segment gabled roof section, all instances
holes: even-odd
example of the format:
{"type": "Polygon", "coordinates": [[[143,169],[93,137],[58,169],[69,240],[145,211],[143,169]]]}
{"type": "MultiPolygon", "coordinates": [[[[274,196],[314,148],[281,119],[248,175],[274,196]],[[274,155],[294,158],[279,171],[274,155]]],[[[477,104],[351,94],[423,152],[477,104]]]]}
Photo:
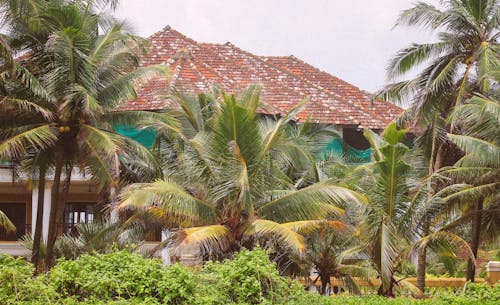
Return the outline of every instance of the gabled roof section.
{"type": "Polygon", "coordinates": [[[262,56],[261,58],[268,63],[286,70],[298,77],[305,78],[321,88],[329,91],[336,95],[341,99],[348,103],[354,103],[355,106],[359,107],[364,111],[384,122],[382,128],[397,117],[402,112],[401,108],[389,102],[382,101],[373,99],[370,95],[353,85],[326,72],[322,71],[292,55],[290,56],[262,56]]]}
{"type": "Polygon", "coordinates": [[[309,117],[318,122],[341,125],[349,125],[377,129],[383,128],[387,123],[395,118],[403,110],[389,103],[377,102],[372,103],[369,97],[359,89],[294,57],[260,57],[243,50],[230,43],[220,44],[199,43],[168,27],[148,38],[151,44],[149,53],[142,61],[142,66],[163,64],[169,67],[171,76],[169,80],[155,79],[143,85],[138,92],[138,99],[127,103],[121,108],[128,110],[156,110],[173,106],[167,95],[172,88],[184,93],[193,94],[207,91],[213,85],[218,85],[228,93],[238,93],[251,85],[260,85],[262,89],[262,98],[268,106],[260,111],[270,114],[283,114],[305,98],[310,100],[298,117],[301,122],[309,117]]]}

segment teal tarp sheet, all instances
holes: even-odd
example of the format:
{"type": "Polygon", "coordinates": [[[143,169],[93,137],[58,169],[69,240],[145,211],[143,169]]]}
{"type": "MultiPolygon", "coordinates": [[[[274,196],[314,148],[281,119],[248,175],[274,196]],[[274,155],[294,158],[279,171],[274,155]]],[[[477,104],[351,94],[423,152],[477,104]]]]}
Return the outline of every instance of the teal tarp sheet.
{"type": "Polygon", "coordinates": [[[148,129],[137,129],[133,127],[122,125],[124,126],[115,126],[115,131],[121,135],[128,137],[140,143],[146,147],[150,149],[153,145],[156,137],[156,132],[152,129],[146,128],[148,129]]]}
{"type": "Polygon", "coordinates": [[[348,162],[358,163],[371,162],[371,149],[363,150],[359,150],[350,146],[341,139],[340,138],[336,138],[326,146],[323,150],[323,155],[330,154],[341,156],[348,162]]]}

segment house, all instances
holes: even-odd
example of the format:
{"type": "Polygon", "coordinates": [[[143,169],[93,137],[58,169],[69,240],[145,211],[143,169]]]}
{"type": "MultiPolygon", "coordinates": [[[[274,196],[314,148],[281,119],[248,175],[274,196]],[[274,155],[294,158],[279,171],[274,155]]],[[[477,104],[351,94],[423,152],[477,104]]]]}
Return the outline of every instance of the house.
{"type": "MultiPolygon", "coordinates": [[[[251,84],[256,84],[262,87],[262,98],[268,106],[261,110],[263,114],[282,115],[306,97],[310,99],[296,119],[299,123],[311,117],[315,122],[326,124],[334,124],[342,131],[344,144],[340,149],[350,148],[361,151],[367,149],[369,145],[362,135],[362,128],[380,130],[401,113],[402,109],[388,102],[373,101],[368,94],[356,87],[338,78],[320,70],[293,56],[278,57],[258,56],[243,50],[230,43],[220,44],[198,43],[168,26],[149,37],[150,50],[141,65],[165,65],[169,67],[171,76],[168,80],[157,78],[140,87],[138,99],[125,103],[120,109],[125,110],[143,110],[154,111],[174,106],[167,95],[172,88],[188,94],[194,94],[208,90],[216,84],[229,93],[238,93],[251,84]]],[[[25,233],[32,232],[36,218],[37,188],[27,183],[25,179],[13,179],[13,170],[7,166],[0,167],[0,207],[13,221],[18,229],[15,234],[0,233],[0,251],[21,255],[23,250],[15,241],[25,233]]],[[[61,219],[60,232],[69,232],[76,223],[92,221],[99,209],[96,205],[100,198],[92,184],[84,175],[75,172],[65,205],[65,218],[61,219]]],[[[50,206],[50,194],[51,182],[46,185],[44,197],[44,220],[43,236],[47,236],[47,223],[50,206]]]]}
{"type": "Polygon", "coordinates": [[[157,110],[171,106],[171,101],[166,97],[170,89],[175,88],[184,93],[192,93],[205,92],[216,84],[229,93],[239,93],[253,83],[262,86],[262,99],[269,107],[262,109],[263,113],[275,115],[284,114],[303,99],[308,97],[309,101],[297,119],[304,122],[310,115],[315,122],[335,125],[342,130],[344,142],[357,149],[367,149],[369,145],[362,135],[362,128],[381,130],[402,112],[401,108],[388,102],[374,100],[364,91],[338,78],[320,70],[293,56],[258,56],[243,50],[228,42],[223,44],[199,43],[168,26],[149,37],[150,51],[143,61],[143,65],[166,65],[170,68],[171,78],[167,81],[160,79],[151,81],[144,85],[139,92],[139,98],[124,105],[122,110],[157,110]]]}

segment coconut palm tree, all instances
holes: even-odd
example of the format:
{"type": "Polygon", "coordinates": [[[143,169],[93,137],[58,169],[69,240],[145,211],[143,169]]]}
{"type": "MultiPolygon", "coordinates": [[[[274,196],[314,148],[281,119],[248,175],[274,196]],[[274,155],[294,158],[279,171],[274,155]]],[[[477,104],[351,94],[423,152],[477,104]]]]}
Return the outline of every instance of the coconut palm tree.
{"type": "Polygon", "coordinates": [[[120,207],[131,206],[148,210],[165,219],[167,226],[176,227],[174,245],[198,245],[204,253],[219,255],[229,254],[243,247],[251,247],[255,239],[274,239],[283,247],[301,252],[306,251],[306,240],[297,232],[323,221],[326,216],[340,212],[338,205],[344,201],[359,202],[364,199],[358,194],[327,180],[298,189],[285,171],[292,169],[297,158],[303,160],[314,159],[306,147],[290,140],[289,135],[298,133],[288,131],[294,118],[302,108],[303,102],[281,118],[275,120],[259,116],[260,101],[257,88],[250,88],[239,98],[221,93],[218,99],[212,95],[199,95],[197,99],[177,98],[181,111],[180,120],[183,124],[182,133],[174,139],[169,139],[163,165],[165,178],[149,183],[134,184],[124,189],[120,197],[120,207]]]}
{"type": "Polygon", "coordinates": [[[331,286],[331,279],[332,277],[342,281],[343,285],[349,292],[358,294],[360,292],[353,277],[361,277],[365,279],[371,278],[376,273],[369,266],[369,258],[368,254],[362,251],[359,241],[359,231],[355,229],[337,221],[331,221],[321,225],[310,234],[308,236],[308,248],[305,257],[305,261],[310,263],[307,272],[309,274],[311,266],[315,271],[317,278],[321,280],[321,288],[320,293],[327,294],[327,286],[331,286]]]}
{"type": "Polygon", "coordinates": [[[371,182],[365,191],[369,200],[365,213],[366,217],[361,228],[364,241],[370,254],[372,265],[379,275],[381,283],[377,294],[387,296],[394,296],[394,287],[397,283],[396,274],[402,260],[406,257],[413,239],[415,210],[415,206],[410,195],[412,187],[412,166],[405,159],[410,148],[401,143],[406,133],[404,130],[398,130],[395,123],[390,123],[380,136],[369,130],[365,130],[365,136],[371,143],[375,161],[372,166],[371,182]]]}
{"type": "MultiPolygon", "coordinates": [[[[6,130],[7,139],[0,144],[0,154],[1,158],[22,160],[29,152],[51,151],[54,165],[51,205],[46,257],[48,266],[52,264],[57,222],[62,217],[64,194],[68,190],[72,171],[75,166],[92,177],[101,189],[116,185],[121,154],[131,154],[146,161],[151,166],[156,166],[154,156],[143,146],[114,132],[113,126],[120,124],[134,125],[139,116],[154,116],[153,113],[133,113],[117,110],[121,103],[136,96],[135,88],[139,83],[166,73],[161,67],[138,68],[139,58],[144,50],[142,40],[132,35],[121,24],[97,11],[105,4],[113,4],[117,1],[3,1],[2,7],[11,26],[21,24],[25,27],[13,27],[10,40],[28,55],[18,60],[18,68],[24,72],[23,77],[16,81],[30,84],[32,99],[9,99],[19,109],[27,103],[36,113],[36,117],[26,121],[6,121],[11,124],[6,130]],[[27,20],[18,13],[31,6],[36,6],[36,14],[27,20]],[[61,191],[61,181],[64,177],[64,187],[61,191]]],[[[18,92],[8,93],[15,97],[18,92]]]]}
{"type": "MultiPolygon", "coordinates": [[[[471,221],[472,227],[472,233],[471,246],[474,257],[476,258],[481,239],[481,231],[494,239],[498,239],[499,208],[498,192],[500,185],[498,178],[500,171],[500,148],[497,143],[500,136],[500,105],[497,99],[481,95],[476,95],[471,99],[470,103],[457,107],[450,117],[451,120],[460,120],[462,134],[448,134],[449,139],[465,152],[465,156],[458,161],[453,168],[445,170],[444,173],[471,186],[451,196],[452,198],[467,202],[467,210],[461,218],[454,223],[460,224],[465,220],[471,221]]],[[[475,271],[475,261],[469,260],[467,275],[468,280],[474,281],[475,271]]]]}
{"type": "MultiPolygon", "coordinates": [[[[485,93],[490,88],[491,82],[488,76],[497,73],[499,65],[498,54],[498,43],[500,24],[499,0],[476,1],[472,0],[449,0],[441,2],[439,7],[420,2],[410,9],[403,11],[397,21],[396,26],[416,26],[436,32],[437,41],[432,43],[414,44],[400,51],[388,65],[388,78],[392,81],[406,75],[415,68],[422,68],[422,72],[412,79],[393,82],[380,92],[380,96],[387,100],[391,100],[409,104],[408,108],[399,119],[399,123],[404,126],[412,125],[419,132],[417,142],[426,150],[429,176],[433,175],[441,167],[451,165],[460,158],[460,151],[446,138],[446,133],[455,131],[456,124],[451,124],[445,119],[455,106],[463,104],[473,92],[485,93]]],[[[420,251],[417,275],[417,286],[423,291],[425,284],[425,263],[426,251],[425,247],[420,251]]],[[[421,231],[424,237],[429,229],[430,216],[424,216],[421,231]]],[[[435,181],[430,180],[429,199],[437,192],[439,187],[435,181]]]]}
{"type": "MultiPolygon", "coordinates": [[[[11,69],[13,62],[12,53],[9,45],[4,35],[0,35],[0,72],[6,71],[11,69]]],[[[7,231],[15,231],[15,227],[6,214],[2,211],[0,211],[0,227],[5,229],[7,231]]],[[[0,159],[0,164],[2,161],[0,159]]]]}

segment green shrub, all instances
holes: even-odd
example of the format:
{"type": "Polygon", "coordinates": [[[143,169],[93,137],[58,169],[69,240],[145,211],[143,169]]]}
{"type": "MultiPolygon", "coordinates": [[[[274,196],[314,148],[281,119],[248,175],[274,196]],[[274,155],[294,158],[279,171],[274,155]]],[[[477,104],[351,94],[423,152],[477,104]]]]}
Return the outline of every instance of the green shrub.
{"type": "Polygon", "coordinates": [[[482,300],[486,300],[497,301],[500,303],[500,285],[496,285],[492,287],[486,283],[481,284],[475,283],[467,283],[465,287],[463,295],[467,297],[474,298],[482,300]]]}
{"type": "Polygon", "coordinates": [[[3,303],[10,299],[19,299],[25,284],[31,277],[33,273],[33,266],[24,260],[19,258],[17,259],[9,256],[3,255],[0,258],[0,299],[3,303]]]}
{"type": "Polygon", "coordinates": [[[15,258],[5,255],[0,255],[0,304],[4,305],[15,304],[21,304],[33,302],[39,302],[39,304],[51,304],[57,294],[46,284],[44,276],[33,278],[34,266],[22,258],[15,258]]]}
{"type": "Polygon", "coordinates": [[[83,255],[75,260],[59,260],[57,265],[50,272],[50,283],[57,292],[64,297],[72,296],[76,296],[80,299],[91,297],[103,300],[110,300],[116,298],[125,298],[157,296],[155,285],[161,278],[162,264],[160,260],[144,259],[138,255],[123,251],[110,254],[92,256],[87,254],[83,255]]]}
{"type": "Polygon", "coordinates": [[[417,300],[410,298],[399,298],[391,299],[375,296],[349,296],[327,297],[304,291],[303,287],[288,278],[279,276],[274,263],[270,261],[265,251],[259,249],[252,251],[245,250],[235,255],[234,260],[207,263],[200,272],[181,265],[164,266],[158,259],[145,259],[138,255],[123,251],[108,254],[84,255],[74,261],[60,260],[49,274],[32,278],[33,266],[22,259],[16,259],[6,256],[0,256],[0,305],[7,305],[140,305],[157,305],[161,304],[184,305],[247,305],[251,304],[324,305],[468,305],[476,304],[491,305],[499,303],[500,286],[490,287],[484,284],[468,284],[460,297],[446,291],[431,299],[417,300]]]}
{"type": "Polygon", "coordinates": [[[271,262],[266,252],[260,248],[252,251],[244,250],[235,255],[234,260],[226,260],[222,263],[216,262],[210,262],[205,265],[202,271],[203,276],[206,282],[215,287],[219,293],[223,293],[218,301],[227,300],[223,303],[250,304],[285,304],[291,302],[297,291],[303,291],[303,288],[280,276],[276,268],[275,263],[271,262]]]}
{"type": "Polygon", "coordinates": [[[179,264],[168,266],[163,269],[161,275],[161,279],[156,283],[158,291],[158,295],[163,304],[193,304],[194,295],[197,286],[204,285],[200,281],[198,276],[191,270],[186,267],[179,264]]]}
{"type": "Polygon", "coordinates": [[[63,297],[75,297],[79,300],[85,300],[89,302],[95,302],[117,300],[140,299],[149,304],[189,304],[192,300],[193,293],[199,282],[194,272],[184,266],[174,265],[164,267],[161,261],[157,259],[146,259],[137,254],[126,251],[120,251],[109,254],[83,255],[75,260],[59,260],[57,265],[49,273],[50,282],[55,291],[63,297]]]}

